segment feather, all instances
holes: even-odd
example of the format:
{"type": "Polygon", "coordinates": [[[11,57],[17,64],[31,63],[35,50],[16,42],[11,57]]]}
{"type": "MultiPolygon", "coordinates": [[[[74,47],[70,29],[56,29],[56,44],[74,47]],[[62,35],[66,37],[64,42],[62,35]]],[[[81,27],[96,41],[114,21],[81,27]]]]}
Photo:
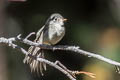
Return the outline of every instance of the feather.
{"type": "MultiPolygon", "coordinates": [[[[41,75],[44,75],[43,72],[43,70],[46,70],[46,64],[42,62],[37,61],[33,59],[28,56],[25,56],[24,60],[22,61],[25,63],[29,64],[31,69],[31,72],[36,71],[37,71],[38,74],[40,71],[41,75]]],[[[37,57],[44,58],[44,51],[38,47],[32,46],[30,46],[28,50],[28,53],[32,55],[37,57]]],[[[43,32],[44,26],[37,32],[36,37],[37,38],[33,41],[37,43],[43,44],[43,32]]]]}

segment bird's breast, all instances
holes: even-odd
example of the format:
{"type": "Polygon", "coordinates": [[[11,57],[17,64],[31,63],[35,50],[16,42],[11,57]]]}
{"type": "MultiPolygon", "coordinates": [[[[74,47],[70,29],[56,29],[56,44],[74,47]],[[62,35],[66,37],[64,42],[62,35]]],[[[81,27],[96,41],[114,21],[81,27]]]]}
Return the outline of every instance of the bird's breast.
{"type": "MultiPolygon", "coordinates": [[[[47,33],[47,37],[43,37],[45,38],[44,41],[44,42],[49,44],[53,44],[53,45],[59,42],[63,37],[65,33],[65,28],[57,24],[53,26],[50,26],[47,33]]],[[[46,35],[45,34],[45,36],[46,36],[46,35]]]]}

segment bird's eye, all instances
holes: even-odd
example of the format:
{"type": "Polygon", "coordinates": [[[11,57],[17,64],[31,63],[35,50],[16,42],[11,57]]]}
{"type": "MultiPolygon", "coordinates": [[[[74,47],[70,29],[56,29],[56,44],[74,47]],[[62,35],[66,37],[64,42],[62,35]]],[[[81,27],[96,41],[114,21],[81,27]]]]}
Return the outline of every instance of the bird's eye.
{"type": "Polygon", "coordinates": [[[55,18],[55,22],[57,19],[58,18],[55,18]]]}
{"type": "Polygon", "coordinates": [[[57,17],[52,17],[51,20],[56,21],[57,21],[57,17]]]}

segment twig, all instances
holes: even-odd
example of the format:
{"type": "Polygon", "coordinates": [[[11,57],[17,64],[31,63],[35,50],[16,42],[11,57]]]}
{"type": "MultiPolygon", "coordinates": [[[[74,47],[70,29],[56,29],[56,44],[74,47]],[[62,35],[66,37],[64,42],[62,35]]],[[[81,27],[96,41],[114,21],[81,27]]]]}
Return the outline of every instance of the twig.
{"type": "Polygon", "coordinates": [[[33,46],[39,47],[43,49],[56,50],[63,50],[67,51],[76,52],[76,53],[84,55],[90,57],[88,56],[95,58],[96,58],[103,61],[108,63],[111,64],[118,66],[120,66],[120,63],[113,60],[109,59],[97,54],[85,51],[81,49],[80,50],[78,46],[69,46],[63,45],[53,46],[42,44],[36,43],[29,40],[27,39],[34,33],[30,33],[25,39],[21,38],[21,34],[16,37],[10,38],[6,39],[8,38],[1,37],[0,39],[0,43],[2,43],[6,44],[11,47],[15,49],[18,49],[19,50],[24,54],[36,60],[47,64],[57,69],[66,75],[69,79],[73,80],[77,80],[75,79],[75,75],[83,73],[84,74],[86,74],[90,76],[90,77],[94,77],[94,74],[88,72],[74,71],[69,70],[65,67],[61,67],[64,65],[59,64],[61,65],[57,65],[56,63],[49,61],[45,59],[30,55],[25,49],[21,47],[14,43],[14,42],[18,42],[19,41],[25,44],[27,44],[33,46]]]}
{"type": "Polygon", "coordinates": [[[42,44],[36,43],[26,39],[22,39],[21,36],[22,35],[18,35],[16,40],[21,41],[23,43],[33,46],[39,47],[43,49],[56,50],[61,50],[70,51],[80,54],[90,57],[92,57],[103,61],[113,65],[120,66],[120,63],[116,61],[109,59],[97,54],[86,51],[81,49],[77,46],[72,46],[60,45],[54,46],[42,44]]]}
{"type": "Polygon", "coordinates": [[[29,54],[26,50],[19,46],[13,43],[16,39],[15,38],[11,38],[7,39],[8,38],[1,37],[0,39],[0,43],[8,44],[9,46],[20,51],[24,54],[36,60],[47,64],[57,69],[66,75],[69,79],[74,80],[76,80],[71,74],[59,66],[55,63],[42,58],[36,57],[29,54]]]}
{"type": "Polygon", "coordinates": [[[80,71],[73,71],[66,68],[60,61],[56,61],[55,64],[57,64],[62,68],[68,72],[75,78],[76,78],[76,75],[83,74],[84,74],[92,78],[97,78],[95,76],[96,74],[90,72],[80,71]]]}

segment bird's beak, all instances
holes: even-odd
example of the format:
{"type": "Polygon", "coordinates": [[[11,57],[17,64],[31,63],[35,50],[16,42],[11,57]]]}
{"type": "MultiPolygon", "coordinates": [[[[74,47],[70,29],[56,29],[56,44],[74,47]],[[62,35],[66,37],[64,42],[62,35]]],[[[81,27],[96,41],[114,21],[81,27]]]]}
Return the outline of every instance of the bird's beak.
{"type": "Polygon", "coordinates": [[[63,19],[64,22],[68,21],[66,20],[68,19],[63,19]]]}

